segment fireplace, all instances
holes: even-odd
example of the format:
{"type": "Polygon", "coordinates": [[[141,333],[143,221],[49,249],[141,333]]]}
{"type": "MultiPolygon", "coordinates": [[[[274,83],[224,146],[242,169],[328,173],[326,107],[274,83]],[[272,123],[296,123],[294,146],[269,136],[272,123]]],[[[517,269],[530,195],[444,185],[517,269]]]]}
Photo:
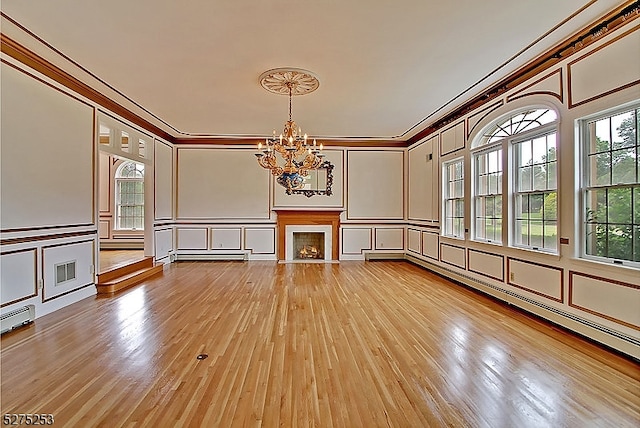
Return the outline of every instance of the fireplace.
{"type": "Polygon", "coordinates": [[[285,244],[285,260],[332,260],[332,230],[331,226],[315,225],[286,225],[285,244]]]}
{"type": "MultiPolygon", "coordinates": [[[[277,254],[279,260],[295,261],[297,257],[296,253],[301,249],[294,250],[294,234],[303,233],[309,233],[323,235],[322,247],[319,243],[313,244],[305,244],[316,246],[318,260],[338,260],[339,253],[338,249],[339,239],[340,215],[343,210],[276,210],[277,214],[277,254]]],[[[313,252],[307,249],[307,253],[313,252]]]]}
{"type": "Polygon", "coordinates": [[[294,259],[300,260],[317,259],[324,259],[324,232],[293,232],[293,251],[294,259]]]}

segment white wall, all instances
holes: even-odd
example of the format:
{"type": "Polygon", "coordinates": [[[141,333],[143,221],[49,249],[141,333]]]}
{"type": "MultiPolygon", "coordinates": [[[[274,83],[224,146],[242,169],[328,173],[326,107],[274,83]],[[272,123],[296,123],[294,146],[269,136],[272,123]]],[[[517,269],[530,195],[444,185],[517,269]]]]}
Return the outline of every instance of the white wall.
{"type": "Polygon", "coordinates": [[[3,63],[1,67],[1,142],[2,146],[1,171],[2,213],[0,220],[2,230],[29,229],[36,227],[85,225],[94,223],[93,195],[94,183],[93,108],[3,63]]]}
{"type": "Polygon", "coordinates": [[[30,303],[35,304],[38,317],[86,297],[95,294],[94,279],[97,239],[96,157],[94,134],[94,108],[89,104],[66,92],[31,70],[14,67],[9,62],[1,64],[1,144],[2,246],[0,252],[0,304],[2,314],[30,303]],[[56,284],[56,264],[71,263],[76,267],[74,277],[56,284]]]}
{"type": "MultiPolygon", "coordinates": [[[[525,82],[425,138],[409,148],[409,213],[407,236],[410,244],[406,254],[415,262],[593,338],[636,357],[640,357],[640,326],[637,315],[640,298],[640,275],[636,269],[579,258],[581,237],[579,225],[582,220],[577,189],[579,185],[580,154],[577,148],[577,120],[640,99],[640,57],[629,53],[640,52],[640,24],[636,21],[623,31],[608,34],[596,43],[575,55],[566,58],[556,66],[525,82]],[[513,110],[532,105],[548,106],[558,111],[558,153],[559,235],[563,240],[557,255],[515,248],[507,245],[478,242],[471,239],[472,218],[471,143],[484,127],[513,110]],[[442,186],[436,181],[434,171],[441,176],[442,162],[461,157],[465,163],[465,227],[468,231],[463,239],[454,239],[439,235],[441,223],[432,221],[441,210],[442,186]],[[434,166],[425,161],[426,153],[439,150],[438,163],[434,166]],[[426,187],[430,185],[437,198],[432,207],[426,187]],[[433,144],[439,138],[440,144],[433,144]]],[[[504,210],[509,204],[508,197],[503,202],[504,210]]]]}

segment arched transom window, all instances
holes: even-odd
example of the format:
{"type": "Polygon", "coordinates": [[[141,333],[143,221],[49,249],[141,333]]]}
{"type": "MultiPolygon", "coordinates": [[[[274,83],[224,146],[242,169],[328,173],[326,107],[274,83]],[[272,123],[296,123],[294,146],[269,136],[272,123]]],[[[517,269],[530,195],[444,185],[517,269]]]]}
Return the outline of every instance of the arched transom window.
{"type": "Polygon", "coordinates": [[[557,113],[550,108],[529,108],[514,112],[490,125],[476,140],[472,150],[473,194],[473,219],[472,228],[474,240],[500,244],[507,238],[512,246],[557,253],[557,148],[556,133],[557,113]],[[507,194],[512,198],[507,211],[507,194]],[[511,177],[510,181],[504,179],[505,173],[511,177]]]}

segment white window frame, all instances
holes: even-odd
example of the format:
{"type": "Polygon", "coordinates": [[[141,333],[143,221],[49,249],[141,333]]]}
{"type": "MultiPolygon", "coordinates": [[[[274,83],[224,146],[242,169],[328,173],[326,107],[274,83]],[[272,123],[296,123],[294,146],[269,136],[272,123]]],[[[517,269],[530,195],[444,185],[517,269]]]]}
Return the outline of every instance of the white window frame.
{"type": "Polygon", "coordinates": [[[464,162],[464,158],[460,157],[442,163],[442,183],[443,189],[442,193],[443,197],[442,212],[443,225],[441,234],[446,237],[458,239],[465,239],[464,202],[464,189],[465,185],[464,162]],[[461,177],[451,179],[450,174],[450,167],[454,167],[458,162],[460,165],[461,177]],[[462,211],[461,216],[449,213],[452,209],[451,205],[462,205],[461,209],[462,211]],[[460,183],[461,194],[456,194],[456,183],[460,183]],[[454,223],[458,223],[458,227],[454,227],[454,223]]]}
{"type": "Polygon", "coordinates": [[[472,235],[474,241],[501,245],[503,241],[502,235],[504,231],[504,219],[505,207],[504,203],[505,199],[503,195],[505,169],[503,141],[484,146],[472,153],[472,176],[471,174],[472,188],[471,208],[472,212],[472,235]],[[500,224],[500,232],[495,239],[489,239],[477,236],[479,230],[478,223],[479,218],[486,219],[490,217],[485,216],[479,217],[478,203],[481,199],[498,198],[499,196],[502,206],[499,217],[491,217],[492,220],[499,220],[500,224]],[[487,181],[491,174],[499,172],[501,177],[497,186],[497,193],[484,193],[480,196],[478,188],[479,186],[478,157],[486,155],[497,151],[497,158],[500,163],[500,170],[493,172],[487,172],[487,181]]]}
{"type": "MultiPolygon", "coordinates": [[[[597,230],[589,231],[589,224],[607,226],[615,222],[610,223],[608,218],[603,222],[590,221],[588,198],[589,191],[604,190],[608,198],[610,190],[631,188],[631,200],[630,204],[632,233],[634,228],[640,228],[634,215],[633,208],[635,204],[640,204],[640,200],[635,199],[640,193],[640,168],[636,160],[636,182],[599,184],[590,183],[589,177],[590,171],[590,155],[606,152],[592,152],[588,149],[591,142],[589,124],[635,110],[640,117],[640,102],[636,101],[633,103],[621,106],[578,120],[579,138],[578,144],[579,148],[579,155],[578,162],[581,166],[579,188],[580,198],[579,205],[580,209],[579,234],[581,244],[579,258],[632,267],[640,269],[640,262],[631,260],[599,255],[588,253],[588,243],[589,235],[597,230]]],[[[636,158],[640,155],[640,148],[638,144],[640,129],[637,125],[638,117],[636,117],[636,144],[635,148],[636,158]]],[[[608,216],[609,202],[604,205],[608,216]]],[[[607,231],[606,239],[607,253],[609,233],[607,231]]],[[[611,165],[609,169],[612,175],[613,169],[611,165]]],[[[634,251],[632,235],[632,255],[634,251]]],[[[618,150],[610,150],[606,151],[610,153],[618,150]]],[[[640,233],[639,229],[634,233],[640,233]]]]}
{"type": "MultiPolygon", "coordinates": [[[[512,154],[510,168],[509,167],[512,186],[510,191],[512,207],[510,210],[510,231],[509,235],[510,239],[510,246],[517,248],[521,248],[555,254],[558,254],[559,248],[559,218],[558,167],[559,163],[558,154],[558,143],[559,137],[557,124],[557,120],[550,124],[544,125],[522,134],[518,134],[509,143],[512,154]],[[525,195],[529,196],[543,194],[543,214],[544,212],[544,199],[546,195],[556,192],[556,215],[555,222],[556,232],[555,245],[552,247],[546,247],[544,236],[542,239],[542,245],[535,245],[530,242],[526,244],[517,241],[516,234],[518,217],[517,219],[518,195],[525,195]],[[518,190],[518,182],[519,164],[517,160],[518,151],[517,146],[525,142],[531,141],[544,136],[548,136],[555,133],[555,144],[556,154],[554,162],[555,166],[555,186],[552,190],[548,186],[544,189],[536,189],[532,181],[532,189],[523,191],[518,190]]],[[[546,224],[551,223],[553,220],[545,220],[543,215],[542,220],[543,237],[546,224]]],[[[552,162],[545,162],[546,166],[552,162]]]]}
{"type": "Polygon", "coordinates": [[[144,176],[145,164],[131,160],[125,160],[116,170],[114,176],[115,198],[115,203],[114,210],[116,230],[123,230],[140,231],[144,230],[144,206],[144,176]],[[143,200],[141,204],[125,204],[128,206],[141,207],[142,211],[140,216],[129,216],[133,218],[141,218],[141,227],[122,227],[122,220],[123,216],[121,213],[121,208],[123,204],[121,202],[121,184],[127,182],[132,182],[141,183],[143,191],[142,196],[143,200]],[[122,170],[129,164],[133,164],[136,165],[136,169],[142,168],[142,177],[122,177],[121,174],[122,170]]]}
{"type": "MultiPolygon", "coordinates": [[[[470,152],[471,158],[471,237],[473,241],[515,248],[542,251],[531,245],[514,245],[515,239],[516,209],[515,205],[516,195],[515,188],[517,168],[515,160],[514,145],[524,140],[556,132],[556,149],[559,144],[558,124],[560,119],[559,115],[555,108],[549,105],[541,104],[536,104],[513,110],[493,120],[475,138],[470,152]],[[500,183],[497,187],[498,192],[479,195],[478,157],[498,150],[498,157],[502,164],[500,183]],[[500,221],[500,233],[496,234],[489,239],[484,236],[479,236],[478,200],[487,197],[501,199],[501,213],[490,218],[496,222],[500,221]],[[505,127],[500,126],[506,121],[519,116],[526,112],[537,110],[549,110],[554,113],[555,119],[549,123],[544,115],[536,118],[543,119],[542,124],[528,130],[530,125],[538,121],[528,117],[526,121],[511,122],[505,127]],[[488,132],[496,129],[502,129],[503,136],[497,136],[488,132]],[[520,125],[516,126],[515,132],[510,132],[515,124],[523,123],[524,130],[518,131],[520,125]],[[488,135],[494,135],[489,139],[488,135]]],[[[556,168],[556,191],[558,191],[558,174],[556,168]]],[[[552,251],[557,253],[558,243],[556,242],[556,250],[552,251]]],[[[559,241],[558,232],[555,240],[559,241]]],[[[556,201],[560,201],[558,195],[556,201]]]]}

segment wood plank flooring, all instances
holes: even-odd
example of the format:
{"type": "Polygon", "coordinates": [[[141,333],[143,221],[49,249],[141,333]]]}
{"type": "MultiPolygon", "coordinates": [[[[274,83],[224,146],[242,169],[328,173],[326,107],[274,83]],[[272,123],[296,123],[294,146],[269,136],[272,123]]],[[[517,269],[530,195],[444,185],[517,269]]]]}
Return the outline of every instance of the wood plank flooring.
{"type": "Polygon", "coordinates": [[[105,249],[99,251],[99,273],[105,272],[116,267],[123,266],[134,262],[144,258],[144,250],[116,250],[112,249],[104,250],[105,249]]]}
{"type": "Polygon", "coordinates": [[[339,264],[279,264],[271,262],[174,262],[163,276],[108,298],[90,298],[37,320],[32,326],[4,335],[1,341],[1,413],[52,413],[58,427],[229,427],[233,426],[298,427],[637,427],[640,420],[640,365],[527,315],[449,282],[407,262],[343,262],[339,264]]]}

